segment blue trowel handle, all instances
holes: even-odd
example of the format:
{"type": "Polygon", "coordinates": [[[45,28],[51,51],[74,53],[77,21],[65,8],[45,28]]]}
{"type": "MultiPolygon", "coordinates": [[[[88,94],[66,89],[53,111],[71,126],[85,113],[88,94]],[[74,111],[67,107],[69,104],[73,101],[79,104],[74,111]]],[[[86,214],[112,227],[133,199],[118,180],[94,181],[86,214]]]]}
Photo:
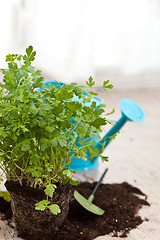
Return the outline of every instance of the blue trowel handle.
{"type": "Polygon", "coordinates": [[[95,186],[91,195],[94,195],[97,189],[102,181],[102,180],[107,172],[108,170],[108,168],[106,168],[99,180],[95,186]]]}

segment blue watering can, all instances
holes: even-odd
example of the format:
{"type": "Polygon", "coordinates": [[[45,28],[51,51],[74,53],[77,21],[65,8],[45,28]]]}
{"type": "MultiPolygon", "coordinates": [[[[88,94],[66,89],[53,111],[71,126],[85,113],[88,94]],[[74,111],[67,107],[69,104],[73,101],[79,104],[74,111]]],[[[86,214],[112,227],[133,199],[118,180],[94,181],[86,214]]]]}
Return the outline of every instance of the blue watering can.
{"type": "MultiPolygon", "coordinates": [[[[145,114],[143,110],[140,106],[139,104],[132,100],[127,98],[124,98],[120,100],[120,107],[122,115],[121,118],[117,121],[115,123],[111,129],[105,135],[101,140],[95,139],[96,144],[94,147],[100,150],[102,149],[102,145],[103,143],[105,149],[107,146],[111,141],[111,137],[119,131],[127,121],[129,121],[142,122],[145,118],[145,114]]],[[[81,158],[72,157],[71,169],[77,171],[81,171],[90,170],[95,168],[98,167],[99,163],[98,157],[94,157],[91,161],[89,161],[90,153],[88,150],[87,155],[87,160],[85,161],[81,158]]],[[[95,101],[97,106],[101,104],[102,100],[101,99],[97,97],[93,97],[93,101],[95,101]]],[[[53,84],[57,83],[53,81],[46,81],[48,82],[44,82],[45,86],[49,86],[49,83],[53,84]]],[[[60,85],[64,85],[64,83],[58,82],[60,85]]],[[[59,88],[59,85],[55,87],[59,88]]],[[[84,94],[88,94],[86,93],[84,92],[84,94]]]]}

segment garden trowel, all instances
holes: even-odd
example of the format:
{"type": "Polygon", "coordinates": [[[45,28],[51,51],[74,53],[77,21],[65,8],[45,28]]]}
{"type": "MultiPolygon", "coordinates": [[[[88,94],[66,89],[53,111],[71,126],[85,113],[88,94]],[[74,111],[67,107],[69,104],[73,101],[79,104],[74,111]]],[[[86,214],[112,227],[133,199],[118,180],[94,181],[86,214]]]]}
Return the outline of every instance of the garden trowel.
{"type": "Polygon", "coordinates": [[[92,193],[87,200],[84,196],[83,196],[77,191],[75,189],[74,194],[75,199],[80,203],[78,204],[80,204],[87,210],[95,214],[99,215],[103,215],[105,211],[99,207],[92,203],[94,199],[94,195],[103,178],[108,170],[108,168],[106,168],[104,172],[95,186],[92,193]]]}

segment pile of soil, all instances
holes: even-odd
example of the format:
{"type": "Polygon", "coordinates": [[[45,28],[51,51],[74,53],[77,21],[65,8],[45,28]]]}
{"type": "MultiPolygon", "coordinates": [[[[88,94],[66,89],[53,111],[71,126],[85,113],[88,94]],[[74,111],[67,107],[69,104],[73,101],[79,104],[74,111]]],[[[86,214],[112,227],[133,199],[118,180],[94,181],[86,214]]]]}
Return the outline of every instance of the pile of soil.
{"type": "Polygon", "coordinates": [[[0,213],[1,220],[6,220],[11,219],[12,215],[12,211],[11,208],[10,203],[4,200],[3,197],[0,197],[0,211],[1,215],[0,213]]]}
{"type": "MultiPolygon", "coordinates": [[[[142,223],[146,219],[142,219],[138,214],[138,210],[144,205],[150,206],[147,200],[147,196],[137,188],[134,187],[125,182],[120,184],[101,184],[97,190],[95,195],[94,204],[95,204],[105,210],[105,212],[102,216],[98,216],[91,213],[86,210],[73,199],[70,204],[70,207],[68,216],[64,223],[53,237],[43,237],[43,240],[92,240],[99,236],[108,234],[111,236],[125,238],[130,231],[135,228],[142,223]]],[[[81,193],[84,197],[88,198],[92,191],[96,183],[91,183],[85,182],[74,188],[81,193]]],[[[33,240],[30,236],[21,236],[23,235],[19,236],[27,240],[33,240]]],[[[37,236],[37,239],[33,239],[35,240],[42,240],[41,236],[37,236]]],[[[50,226],[44,226],[45,229],[50,226]]]]}

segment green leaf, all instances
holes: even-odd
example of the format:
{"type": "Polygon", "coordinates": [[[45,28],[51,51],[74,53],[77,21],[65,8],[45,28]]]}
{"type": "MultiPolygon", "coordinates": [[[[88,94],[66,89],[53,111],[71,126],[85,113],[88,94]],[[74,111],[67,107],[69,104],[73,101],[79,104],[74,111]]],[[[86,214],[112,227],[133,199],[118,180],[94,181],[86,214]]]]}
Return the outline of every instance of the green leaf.
{"type": "Polygon", "coordinates": [[[58,143],[57,138],[54,138],[50,140],[49,143],[55,147],[57,147],[58,143]]]}
{"type": "Polygon", "coordinates": [[[40,184],[43,184],[43,182],[41,178],[37,178],[34,180],[40,184]]]}
{"type": "Polygon", "coordinates": [[[41,104],[40,106],[40,110],[45,111],[47,111],[51,109],[51,106],[48,104],[41,104]]]}
{"type": "Polygon", "coordinates": [[[19,127],[21,128],[23,132],[29,132],[29,129],[22,125],[22,126],[19,127]]]}
{"type": "Polygon", "coordinates": [[[72,172],[68,169],[64,170],[63,170],[62,174],[65,176],[66,176],[71,179],[72,177],[72,172]]]}
{"type": "Polygon", "coordinates": [[[48,146],[47,142],[42,144],[41,145],[41,150],[44,151],[46,150],[48,146]]]}
{"type": "Polygon", "coordinates": [[[106,124],[106,120],[102,118],[100,118],[96,119],[93,123],[93,124],[96,128],[100,128],[99,127],[106,124]]]}
{"type": "Polygon", "coordinates": [[[57,188],[55,184],[51,184],[49,183],[46,187],[44,191],[47,196],[52,197],[55,190],[57,188]]]}
{"type": "Polygon", "coordinates": [[[46,208],[46,206],[44,204],[38,203],[36,204],[35,205],[35,209],[38,210],[44,211],[46,208]]]}
{"type": "Polygon", "coordinates": [[[24,69],[20,69],[19,72],[23,78],[24,77],[27,78],[28,76],[28,74],[26,70],[24,69]]]}
{"type": "Polygon", "coordinates": [[[28,46],[30,47],[26,48],[26,52],[28,57],[30,56],[33,50],[33,46],[28,46]]]}
{"type": "Polygon", "coordinates": [[[86,85],[87,85],[92,88],[95,84],[95,81],[92,80],[94,79],[90,76],[88,80],[87,82],[86,80],[86,85]]]}
{"type": "Polygon", "coordinates": [[[107,89],[112,89],[113,88],[113,85],[112,84],[108,84],[109,83],[109,80],[103,82],[103,86],[102,87],[103,87],[104,91],[106,91],[108,93],[107,89]],[[106,88],[107,88],[107,89],[106,88]]]}
{"type": "Polygon", "coordinates": [[[61,212],[61,211],[58,205],[56,204],[51,204],[53,205],[49,205],[48,207],[53,214],[56,215],[61,212]]]}
{"type": "Polygon", "coordinates": [[[65,180],[64,178],[62,182],[63,184],[63,185],[67,184],[70,180],[67,178],[65,180]]]}
{"type": "Polygon", "coordinates": [[[22,151],[26,151],[30,149],[30,140],[24,140],[22,143],[21,149],[22,151]]]}
{"type": "Polygon", "coordinates": [[[109,161],[109,157],[108,156],[104,156],[100,155],[102,162],[104,162],[109,161]]]}
{"type": "Polygon", "coordinates": [[[34,67],[30,66],[28,66],[27,69],[28,72],[33,74],[35,72],[34,67]]]}
{"type": "Polygon", "coordinates": [[[47,162],[45,166],[47,171],[48,172],[54,171],[53,170],[53,165],[52,164],[48,162],[48,164],[47,162]]]}
{"type": "Polygon", "coordinates": [[[0,156],[1,158],[4,154],[5,156],[5,152],[1,152],[0,150],[0,156]]]}
{"type": "Polygon", "coordinates": [[[33,103],[31,104],[30,104],[28,109],[29,111],[30,112],[34,114],[35,116],[38,112],[38,109],[36,108],[34,103],[33,103]]]}
{"type": "Polygon", "coordinates": [[[41,71],[40,70],[36,70],[36,71],[32,73],[33,78],[34,77],[37,76],[41,76],[41,71]]]}
{"type": "Polygon", "coordinates": [[[67,145],[67,141],[64,139],[62,139],[58,138],[57,140],[62,147],[67,145]]]}
{"type": "Polygon", "coordinates": [[[38,210],[44,211],[48,205],[48,204],[52,203],[51,202],[47,200],[43,200],[35,204],[35,209],[38,210]]]}
{"type": "Polygon", "coordinates": [[[39,202],[47,206],[49,203],[50,205],[50,201],[46,200],[43,200],[39,202]]]}
{"type": "Polygon", "coordinates": [[[17,63],[13,63],[15,62],[11,63],[8,63],[9,68],[13,70],[16,70],[18,68],[17,63]]]}
{"type": "Polygon", "coordinates": [[[105,87],[109,82],[109,80],[107,80],[103,82],[103,87],[105,87]]]}
{"type": "Polygon", "coordinates": [[[2,198],[8,202],[10,202],[11,201],[10,196],[8,191],[0,191],[0,197],[4,197],[2,198]]]}
{"type": "Polygon", "coordinates": [[[33,177],[38,178],[40,178],[41,177],[43,172],[43,168],[38,166],[33,165],[33,166],[26,168],[26,173],[31,173],[33,177]]]}
{"type": "Polygon", "coordinates": [[[51,133],[53,132],[55,128],[51,126],[46,126],[46,130],[51,133]]]}
{"type": "Polygon", "coordinates": [[[74,186],[78,186],[80,184],[78,182],[73,180],[72,178],[70,181],[69,179],[69,184],[73,185],[74,186]]]}
{"type": "Polygon", "coordinates": [[[112,89],[114,87],[112,86],[114,85],[110,84],[106,86],[108,89],[112,89]]]}
{"type": "Polygon", "coordinates": [[[36,51],[32,52],[32,53],[29,58],[29,61],[34,61],[36,53],[36,51]]]}
{"type": "Polygon", "coordinates": [[[106,116],[109,115],[110,115],[115,112],[115,108],[113,108],[111,112],[107,113],[106,116]]]}
{"type": "Polygon", "coordinates": [[[96,107],[98,108],[105,108],[106,106],[106,104],[101,104],[96,107]]]}
{"type": "Polygon", "coordinates": [[[88,93],[92,94],[90,95],[98,96],[98,93],[92,91],[88,93]]]}
{"type": "Polygon", "coordinates": [[[48,140],[49,139],[45,138],[42,137],[39,142],[40,142],[42,152],[43,151],[48,147],[48,140]]]}
{"type": "Polygon", "coordinates": [[[110,140],[117,138],[116,137],[120,132],[119,130],[118,132],[114,134],[111,136],[110,135],[110,140]]]}
{"type": "Polygon", "coordinates": [[[108,119],[106,118],[107,123],[111,124],[109,125],[114,125],[115,123],[116,122],[111,119],[108,119]]]}
{"type": "Polygon", "coordinates": [[[37,155],[39,154],[34,154],[32,155],[31,155],[29,163],[32,165],[33,164],[37,164],[37,163],[40,159],[41,158],[37,155]]]}

